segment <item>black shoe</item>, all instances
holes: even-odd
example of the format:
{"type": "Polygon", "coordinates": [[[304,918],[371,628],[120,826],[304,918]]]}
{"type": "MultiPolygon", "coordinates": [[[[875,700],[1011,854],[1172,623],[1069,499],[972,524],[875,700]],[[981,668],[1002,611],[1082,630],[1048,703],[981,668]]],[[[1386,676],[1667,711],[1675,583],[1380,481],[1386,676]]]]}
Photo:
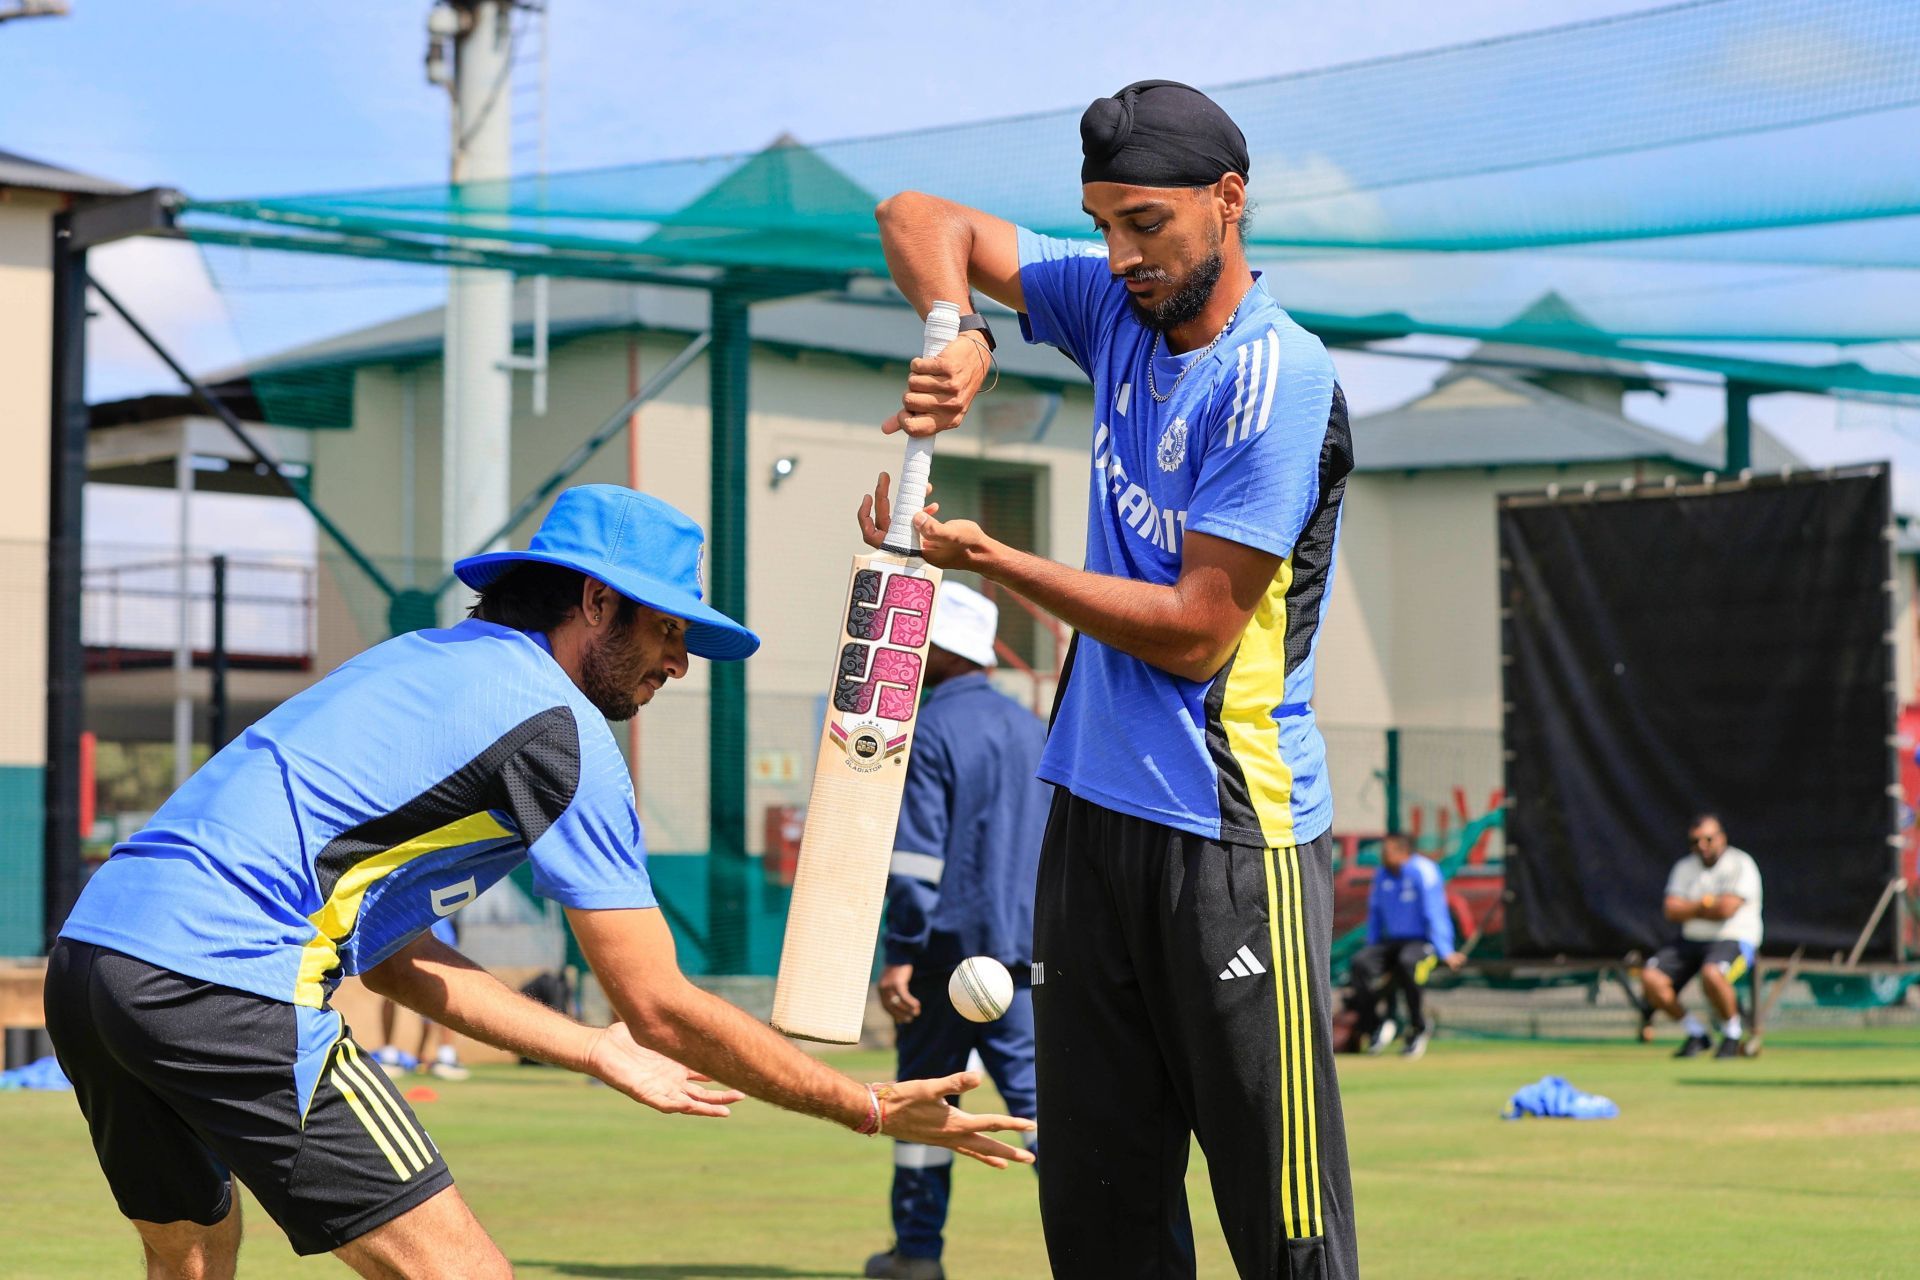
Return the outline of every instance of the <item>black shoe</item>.
{"type": "Polygon", "coordinates": [[[1713,1048],[1712,1038],[1704,1034],[1689,1036],[1674,1054],[1674,1058],[1689,1058],[1697,1056],[1713,1048]]]}
{"type": "Polygon", "coordinates": [[[1731,1059],[1743,1056],[1743,1041],[1731,1038],[1723,1038],[1713,1056],[1717,1059],[1731,1059]]]}
{"type": "Polygon", "coordinates": [[[874,1255],[867,1260],[863,1274],[870,1280],[946,1280],[942,1262],[936,1258],[907,1257],[891,1250],[874,1255]]]}
{"type": "Polygon", "coordinates": [[[1408,1060],[1416,1060],[1424,1056],[1431,1034],[1430,1028],[1421,1027],[1412,1031],[1399,1055],[1408,1060]]]}

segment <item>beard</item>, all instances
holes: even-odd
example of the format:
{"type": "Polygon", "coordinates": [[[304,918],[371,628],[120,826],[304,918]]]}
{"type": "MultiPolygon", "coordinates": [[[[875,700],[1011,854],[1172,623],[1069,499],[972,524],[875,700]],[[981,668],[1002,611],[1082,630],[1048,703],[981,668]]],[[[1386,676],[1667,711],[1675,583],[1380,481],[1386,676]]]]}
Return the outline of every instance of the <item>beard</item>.
{"type": "MultiPolygon", "coordinates": [[[[1223,272],[1224,263],[1217,240],[1205,258],[1195,265],[1162,301],[1151,306],[1142,304],[1136,296],[1128,295],[1136,317],[1148,328],[1164,333],[1197,318],[1205,308],[1223,272]]],[[[1163,270],[1154,269],[1129,273],[1128,279],[1161,283],[1174,283],[1172,276],[1163,270]]]]}
{"type": "Polygon", "coordinates": [[[581,689],[590,702],[610,721],[627,721],[637,714],[639,703],[636,693],[647,673],[650,658],[638,641],[639,625],[635,622],[614,628],[602,639],[587,649],[581,660],[581,689]]]}

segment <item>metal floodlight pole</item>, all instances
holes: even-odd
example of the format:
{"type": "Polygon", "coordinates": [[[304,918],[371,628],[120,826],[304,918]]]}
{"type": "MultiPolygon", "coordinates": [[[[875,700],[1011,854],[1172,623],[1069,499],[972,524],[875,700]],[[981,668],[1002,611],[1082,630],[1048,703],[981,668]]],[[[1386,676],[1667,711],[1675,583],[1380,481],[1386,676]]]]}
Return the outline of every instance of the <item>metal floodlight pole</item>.
{"type": "MultiPolygon", "coordinates": [[[[469,554],[479,554],[508,537],[515,528],[594,457],[613,437],[626,428],[633,414],[662,393],[710,346],[712,334],[704,332],[695,336],[668,364],[664,366],[578,446],[548,477],[521,499],[501,525],[480,541],[469,554]]],[[[452,587],[458,579],[449,571],[432,592],[437,597],[452,587]]]]}

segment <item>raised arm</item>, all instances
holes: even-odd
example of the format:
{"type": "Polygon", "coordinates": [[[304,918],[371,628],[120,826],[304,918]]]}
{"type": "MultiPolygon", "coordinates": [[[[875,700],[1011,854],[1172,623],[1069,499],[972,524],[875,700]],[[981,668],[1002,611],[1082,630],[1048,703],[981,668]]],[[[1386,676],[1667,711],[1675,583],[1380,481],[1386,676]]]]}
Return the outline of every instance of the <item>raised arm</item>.
{"type": "MultiPolygon", "coordinates": [[[[1016,310],[1023,310],[1016,228],[1009,222],[953,202],[916,192],[903,192],[882,202],[875,211],[888,268],[896,285],[922,318],[935,300],[966,304],[973,287],[1016,310]]],[[[965,331],[938,356],[913,360],[900,410],[883,424],[884,430],[925,437],[960,425],[991,368],[991,351],[981,333],[965,331]]]]}
{"type": "Polygon", "coordinates": [[[908,190],[882,201],[874,210],[888,267],[896,286],[923,317],[933,301],[963,299],[972,287],[1017,312],[1025,309],[1020,280],[1016,229],[1012,223],[952,201],[908,190]]]}

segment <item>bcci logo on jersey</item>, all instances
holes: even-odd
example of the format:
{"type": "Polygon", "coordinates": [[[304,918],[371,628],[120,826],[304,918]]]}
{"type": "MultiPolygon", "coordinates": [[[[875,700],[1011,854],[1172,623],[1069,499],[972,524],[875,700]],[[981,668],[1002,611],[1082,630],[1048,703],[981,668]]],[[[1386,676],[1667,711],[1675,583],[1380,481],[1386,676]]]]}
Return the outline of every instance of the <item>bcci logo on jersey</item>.
{"type": "Polygon", "coordinates": [[[1157,451],[1157,462],[1160,470],[1169,473],[1177,471],[1184,464],[1189,431],[1186,419],[1182,417],[1175,419],[1159,439],[1157,451]]]}
{"type": "MultiPolygon", "coordinates": [[[[1105,423],[1098,423],[1093,444],[1093,468],[1120,521],[1136,535],[1161,551],[1180,554],[1188,512],[1183,509],[1160,508],[1142,485],[1129,479],[1125,465],[1115,451],[1113,434],[1105,423]]],[[[1165,471],[1174,472],[1183,464],[1189,431],[1185,419],[1179,419],[1162,435],[1157,452],[1158,465],[1165,471]]]]}

